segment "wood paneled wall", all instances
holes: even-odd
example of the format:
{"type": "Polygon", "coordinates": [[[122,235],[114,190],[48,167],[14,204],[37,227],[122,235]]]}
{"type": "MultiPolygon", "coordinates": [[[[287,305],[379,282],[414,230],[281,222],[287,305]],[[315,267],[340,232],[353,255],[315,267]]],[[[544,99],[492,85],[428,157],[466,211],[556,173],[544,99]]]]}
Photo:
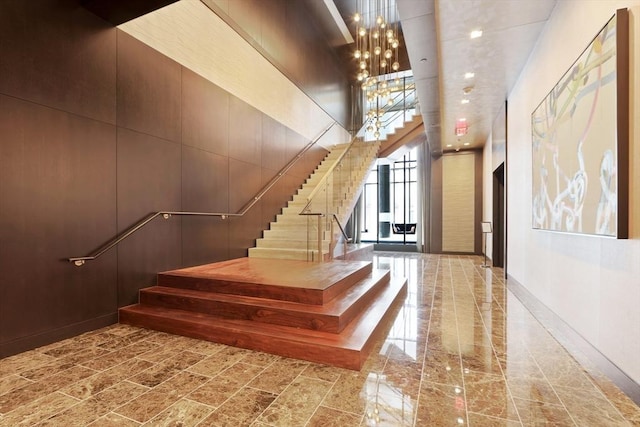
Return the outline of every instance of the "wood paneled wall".
{"type": "Polygon", "coordinates": [[[327,151],[320,147],[311,150],[245,217],[232,219],[173,217],[167,220],[159,219],[97,260],[77,269],[64,259],[87,254],[154,210],[237,211],[309,141],[304,136],[92,14],[75,0],[41,0],[37,2],[12,0],[0,4],[0,174],[0,358],[117,321],[117,307],[136,301],[138,289],[153,284],[158,271],[243,256],[327,151]]]}

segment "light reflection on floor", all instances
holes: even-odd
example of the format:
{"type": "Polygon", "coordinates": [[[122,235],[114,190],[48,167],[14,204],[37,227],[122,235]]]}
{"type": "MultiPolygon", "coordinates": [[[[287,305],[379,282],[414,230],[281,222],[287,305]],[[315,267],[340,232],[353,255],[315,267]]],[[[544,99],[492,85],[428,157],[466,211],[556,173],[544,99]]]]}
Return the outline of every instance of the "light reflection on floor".
{"type": "Polygon", "coordinates": [[[640,425],[640,409],[592,367],[580,366],[505,287],[501,269],[481,268],[481,257],[434,255],[411,253],[376,253],[373,266],[391,269],[393,275],[408,278],[408,293],[403,305],[387,327],[388,333],[377,342],[362,371],[357,372],[120,325],[116,325],[15,356],[0,360],[0,426],[29,425],[54,425],[133,426],[144,425],[231,426],[450,426],[454,425],[499,426],[545,425],[571,426],[640,425]]]}

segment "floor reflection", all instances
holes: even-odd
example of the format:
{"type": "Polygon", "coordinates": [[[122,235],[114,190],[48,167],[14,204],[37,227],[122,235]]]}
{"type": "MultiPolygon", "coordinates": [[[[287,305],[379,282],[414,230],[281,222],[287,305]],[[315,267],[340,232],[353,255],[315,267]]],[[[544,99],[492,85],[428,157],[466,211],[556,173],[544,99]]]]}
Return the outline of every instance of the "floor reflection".
{"type": "Polygon", "coordinates": [[[392,275],[408,278],[408,291],[404,304],[386,326],[387,335],[379,337],[362,371],[352,371],[121,325],[112,326],[5,359],[0,360],[0,426],[27,425],[155,426],[162,425],[207,426],[463,426],[528,426],[533,425],[578,426],[640,425],[640,409],[591,366],[580,365],[506,288],[502,269],[482,268],[481,257],[398,253],[375,253],[374,267],[391,269],[392,275]]]}

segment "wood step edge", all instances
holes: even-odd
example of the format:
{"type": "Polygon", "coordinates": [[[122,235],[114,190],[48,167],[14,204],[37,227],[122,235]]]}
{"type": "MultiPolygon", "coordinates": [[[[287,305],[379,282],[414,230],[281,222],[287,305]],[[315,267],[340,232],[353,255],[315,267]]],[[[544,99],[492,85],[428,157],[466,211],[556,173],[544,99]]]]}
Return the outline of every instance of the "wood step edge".
{"type": "Polygon", "coordinates": [[[310,330],[303,330],[279,325],[261,324],[258,329],[256,322],[232,320],[179,310],[160,309],[135,305],[124,307],[119,310],[120,322],[166,332],[225,344],[320,363],[324,363],[349,369],[359,370],[363,365],[368,353],[380,332],[389,328],[388,320],[396,312],[406,295],[407,281],[403,278],[392,278],[390,284],[374,301],[368,309],[364,311],[346,328],[339,334],[310,330]]]}
{"type": "Polygon", "coordinates": [[[371,274],[325,305],[308,304],[240,295],[236,295],[160,286],[149,287],[140,290],[140,305],[153,305],[170,309],[178,309],[214,315],[226,318],[246,319],[261,322],[300,327],[337,333],[344,329],[362,308],[369,303],[383,285],[389,282],[390,274],[388,270],[374,270],[371,274]]]}

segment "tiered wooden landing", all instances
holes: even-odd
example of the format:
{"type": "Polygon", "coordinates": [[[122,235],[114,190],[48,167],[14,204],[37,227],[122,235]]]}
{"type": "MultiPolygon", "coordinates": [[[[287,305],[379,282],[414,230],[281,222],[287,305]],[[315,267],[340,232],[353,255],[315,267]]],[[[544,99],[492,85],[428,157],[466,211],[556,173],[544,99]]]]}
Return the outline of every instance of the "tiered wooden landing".
{"type": "Polygon", "coordinates": [[[223,262],[165,272],[158,275],[158,286],[140,290],[140,303],[120,309],[120,322],[142,327],[305,360],[358,370],[362,367],[377,335],[384,326],[385,317],[396,308],[406,293],[406,279],[391,279],[389,271],[373,269],[370,261],[333,261],[325,263],[310,263],[302,261],[252,258],[241,258],[223,262]]]}

